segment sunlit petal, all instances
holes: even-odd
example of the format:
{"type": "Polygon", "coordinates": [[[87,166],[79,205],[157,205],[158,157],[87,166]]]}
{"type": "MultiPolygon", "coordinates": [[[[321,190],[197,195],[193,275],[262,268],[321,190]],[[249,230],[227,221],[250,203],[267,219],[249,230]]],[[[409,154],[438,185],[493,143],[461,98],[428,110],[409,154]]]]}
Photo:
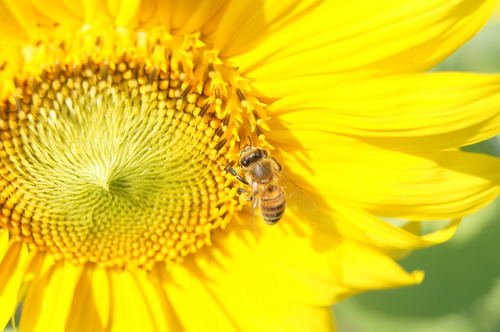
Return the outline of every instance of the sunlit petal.
{"type": "MultiPolygon", "coordinates": [[[[367,1],[332,1],[304,3],[291,3],[287,6],[271,3],[265,15],[254,10],[240,11],[240,17],[250,12],[253,19],[248,24],[258,25],[258,21],[271,16],[273,23],[260,29],[251,29],[241,25],[229,30],[222,29],[224,36],[231,35],[231,39],[225,37],[232,49],[221,45],[223,56],[229,57],[251,81],[254,88],[267,96],[280,97],[295,84],[297,92],[305,85],[297,83],[305,76],[334,74],[331,83],[357,78],[420,71],[430,68],[450,54],[471,37],[488,19],[495,5],[496,1],[454,1],[444,0],[428,2],[402,0],[377,2],[367,1]],[[249,45],[254,47],[243,53],[249,45]]],[[[237,24],[235,19],[230,28],[237,24]]]]}
{"type": "Polygon", "coordinates": [[[413,155],[387,150],[367,150],[362,153],[331,147],[308,151],[304,157],[287,155],[283,157],[289,170],[296,169],[305,162],[311,165],[315,165],[310,174],[304,173],[302,177],[317,189],[326,200],[333,202],[340,200],[350,202],[377,215],[423,220],[452,219],[475,212],[493,199],[498,195],[500,176],[500,159],[480,154],[448,151],[413,155]]]}
{"type": "Polygon", "coordinates": [[[2,281],[0,284],[0,306],[3,310],[0,310],[0,324],[5,325],[12,317],[12,313],[15,309],[18,303],[18,293],[23,277],[24,264],[26,263],[27,249],[21,242],[12,242],[6,247],[8,235],[5,233],[0,235],[1,244],[0,269],[0,280],[2,281]]]}
{"type": "Polygon", "coordinates": [[[396,76],[372,80],[365,80],[354,83],[338,85],[327,88],[292,95],[281,99],[272,105],[270,110],[283,129],[269,133],[270,139],[278,141],[284,132],[292,134],[304,149],[317,149],[321,146],[315,143],[314,135],[320,135],[320,140],[337,144],[348,138],[356,139],[364,144],[405,151],[419,151],[454,148],[475,143],[487,139],[500,133],[500,115],[497,108],[500,103],[500,77],[496,75],[486,75],[455,73],[437,73],[428,75],[396,76]]]}
{"type": "Polygon", "coordinates": [[[20,330],[33,331],[63,331],[66,323],[66,320],[54,319],[54,317],[67,317],[68,315],[75,287],[81,273],[81,269],[70,264],[60,263],[51,266],[42,273],[41,277],[33,281],[27,294],[23,307],[25,311],[21,318],[20,325],[20,330]],[[50,307],[50,311],[45,309],[50,307]]]}

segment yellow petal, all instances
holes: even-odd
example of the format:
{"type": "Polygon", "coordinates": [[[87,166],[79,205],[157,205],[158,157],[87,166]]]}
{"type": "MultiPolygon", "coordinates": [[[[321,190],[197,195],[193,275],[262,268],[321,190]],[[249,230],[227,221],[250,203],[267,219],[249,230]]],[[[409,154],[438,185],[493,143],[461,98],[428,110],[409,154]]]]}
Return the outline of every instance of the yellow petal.
{"type": "Polygon", "coordinates": [[[29,283],[45,272],[47,270],[55,263],[51,254],[47,255],[46,251],[39,251],[35,250],[30,252],[29,263],[24,274],[23,282],[29,283]]]}
{"type": "Polygon", "coordinates": [[[84,5],[81,0],[76,1],[74,0],[62,0],[62,1],[64,5],[68,10],[70,12],[75,16],[79,18],[79,22],[80,20],[81,22],[82,14],[84,11],[84,5]]]}
{"type": "MultiPolygon", "coordinates": [[[[23,278],[24,268],[26,261],[27,253],[27,249],[22,242],[15,241],[11,241],[3,252],[4,254],[0,262],[0,309],[0,327],[3,328],[15,313],[15,309],[18,303],[18,292],[23,278]]],[[[5,239],[8,239],[8,234],[1,235],[2,247],[5,245],[5,239]]]]}
{"type": "MultiPolygon", "coordinates": [[[[240,53],[262,42],[271,35],[280,32],[283,36],[283,29],[287,29],[292,28],[292,22],[306,15],[310,14],[314,15],[320,6],[318,0],[294,1],[263,1],[241,0],[239,1],[230,1],[225,9],[219,25],[215,34],[214,48],[221,50],[222,57],[230,57],[240,53]]],[[[255,56],[260,56],[256,51],[252,52],[255,56]]],[[[289,35],[285,32],[285,36],[289,39],[289,35]]],[[[272,50],[277,51],[278,47],[272,50]]]]}
{"type": "Polygon", "coordinates": [[[283,131],[289,130],[305,149],[316,148],[314,136],[318,133],[324,144],[334,144],[340,140],[339,135],[358,140],[367,144],[405,151],[419,151],[454,148],[478,142],[499,134],[500,128],[500,76],[457,73],[437,73],[424,75],[397,76],[347,83],[326,88],[296,94],[283,98],[268,108],[275,117],[270,125],[281,121],[283,129],[278,127],[279,132],[272,130],[269,136],[270,140],[282,140],[283,131]]]}
{"type": "MultiPolygon", "coordinates": [[[[151,29],[161,24],[157,15],[161,12],[158,9],[158,5],[155,0],[145,0],[140,2],[140,7],[138,11],[138,19],[140,28],[151,29]]],[[[162,0],[161,4],[165,3],[162,0]]]]}
{"type": "Polygon", "coordinates": [[[79,280],[75,287],[72,305],[67,320],[65,331],[93,331],[97,332],[106,330],[109,315],[110,299],[110,290],[106,270],[97,268],[91,264],[87,264],[84,268],[79,280]]]}
{"type": "Polygon", "coordinates": [[[0,262],[1,262],[9,247],[10,241],[9,236],[9,232],[5,229],[0,226],[0,262]]]}
{"type": "Polygon", "coordinates": [[[356,77],[379,76],[428,70],[454,51],[477,32],[487,20],[496,2],[467,0],[409,1],[404,0],[380,2],[366,1],[327,1],[320,3],[290,3],[287,9],[281,2],[273,2],[265,5],[265,9],[259,8],[256,3],[251,7],[243,5],[239,10],[228,10],[218,33],[215,46],[221,48],[221,55],[251,80],[255,89],[270,97],[281,97],[284,90],[288,90],[295,85],[295,91],[309,88],[296,82],[305,76],[336,74],[330,78],[342,81],[356,77]]]}
{"type": "MultiPolygon", "coordinates": [[[[235,250],[234,256],[225,261],[213,256],[214,262],[209,266],[202,263],[201,268],[191,262],[187,262],[186,268],[201,275],[206,287],[211,295],[219,304],[227,315],[227,319],[237,326],[236,331],[331,331],[333,326],[331,312],[328,306],[312,306],[307,303],[310,299],[304,298],[298,301],[292,298],[299,297],[294,288],[290,288],[291,284],[300,285],[301,282],[311,284],[310,278],[314,279],[316,271],[309,271],[309,275],[298,275],[291,267],[288,271],[279,260],[261,260],[257,266],[255,258],[263,258],[259,255],[244,264],[245,260],[251,256],[243,255],[234,247],[228,245],[227,250],[235,250]],[[267,268],[272,262],[279,267],[273,269],[267,268]],[[236,260],[242,260],[239,265],[236,260]],[[281,273],[272,274],[276,271],[281,273]]],[[[318,284],[323,284],[324,280],[316,280],[318,284]]],[[[208,316],[204,320],[205,325],[209,322],[208,316]]],[[[297,257],[297,260],[303,261],[302,257],[297,257]]]]}
{"type": "MultiPolygon", "coordinates": [[[[288,218],[284,218],[279,227],[283,228],[285,235],[280,242],[275,238],[271,239],[270,244],[264,252],[269,257],[270,253],[281,249],[274,257],[274,265],[277,261],[289,269],[301,265],[306,268],[292,270],[297,277],[288,279],[296,279],[305,278],[298,284],[287,284],[284,288],[298,290],[295,300],[312,298],[301,290],[307,286],[316,285],[316,291],[322,292],[322,297],[330,297],[330,304],[335,303],[344,298],[365,290],[376,289],[383,289],[411,285],[421,282],[423,277],[422,273],[417,271],[410,273],[405,271],[387,254],[402,249],[409,250],[421,246],[432,245],[420,239],[390,225],[381,225],[382,221],[372,218],[378,221],[358,220],[360,212],[352,213],[353,209],[344,208],[348,213],[340,214],[340,209],[323,214],[324,207],[319,206],[316,213],[299,214],[295,216],[293,212],[287,210],[288,218]],[[329,278],[324,273],[312,275],[306,271],[312,270],[310,266],[319,266],[316,262],[308,262],[313,258],[317,260],[316,256],[327,258],[329,267],[328,272],[329,278]],[[311,232],[305,236],[309,245],[300,245],[300,240],[296,240],[293,235],[292,228],[300,238],[304,227],[299,232],[293,225],[300,224],[308,222],[311,232]],[[369,276],[361,282],[355,274],[369,276]],[[371,264],[364,264],[363,259],[371,262],[378,267],[374,269],[371,264]],[[381,227],[385,231],[389,230],[388,234],[379,231],[381,227]],[[316,277],[315,283],[311,276],[316,277]],[[300,262],[302,259],[308,263],[300,262]]],[[[280,269],[273,269],[271,274],[275,275],[275,271],[280,269]]],[[[309,305],[319,305],[315,302],[309,305]]]]}
{"type": "Polygon", "coordinates": [[[36,28],[36,24],[35,15],[29,1],[23,0],[18,0],[16,1],[10,0],[0,2],[0,39],[3,44],[15,44],[19,43],[23,40],[25,40],[32,35],[36,28]]]}
{"type": "MultiPolygon", "coordinates": [[[[197,254],[196,261],[202,273],[206,273],[209,280],[215,280],[211,285],[218,292],[227,292],[224,296],[234,296],[233,292],[242,292],[249,293],[247,306],[254,302],[261,308],[280,306],[290,306],[289,310],[297,310],[300,305],[306,304],[310,306],[329,306],[335,301],[336,281],[330,270],[330,263],[325,255],[321,254],[310,237],[315,231],[311,226],[300,222],[302,216],[297,216],[291,211],[287,211],[285,220],[276,227],[262,226],[267,228],[263,237],[259,238],[253,233],[252,218],[250,212],[242,217],[248,223],[241,225],[234,224],[232,228],[228,229],[228,234],[221,234],[213,239],[214,245],[209,252],[197,254]],[[267,293],[269,298],[265,301],[275,301],[278,303],[260,303],[267,293]],[[219,263],[214,267],[209,263],[214,260],[219,263]],[[246,289],[236,290],[238,284],[246,289]],[[232,277],[236,280],[221,281],[232,277]],[[273,280],[281,280],[278,284],[273,280]],[[278,304],[282,301],[288,304],[278,304]]],[[[332,244],[341,240],[338,234],[328,233],[324,242],[332,244]]],[[[236,297],[227,300],[235,301],[236,297]]]]}
{"type": "Polygon", "coordinates": [[[140,286],[143,296],[148,304],[149,313],[152,321],[155,325],[155,331],[178,331],[182,329],[180,323],[175,315],[166,295],[161,285],[161,281],[157,278],[157,274],[144,271],[138,271],[134,273],[137,284],[140,286]]]}
{"type": "Polygon", "coordinates": [[[106,6],[102,6],[102,2],[98,0],[80,0],[82,1],[82,5],[84,9],[83,11],[85,14],[84,21],[87,23],[91,22],[97,19],[99,13],[103,11],[105,11],[108,16],[109,14],[108,10],[106,6]],[[104,7],[106,8],[101,8],[104,7]]]}
{"type": "Polygon", "coordinates": [[[334,268],[339,276],[342,276],[346,289],[345,296],[368,290],[394,288],[421,283],[425,274],[421,271],[415,271],[409,274],[405,271],[387,255],[383,255],[373,248],[351,241],[343,241],[338,245],[338,249],[328,254],[332,262],[336,262],[334,268]],[[355,259],[350,258],[355,256],[355,259]]]}
{"type": "Polygon", "coordinates": [[[322,149],[303,152],[303,156],[287,154],[281,155],[279,151],[273,151],[273,155],[283,162],[285,175],[287,170],[300,170],[305,161],[311,168],[311,173],[305,172],[291,178],[304,186],[307,180],[321,196],[317,199],[324,199],[329,202],[346,201],[377,215],[404,218],[412,220],[439,220],[456,219],[476,211],[490,202],[498,195],[500,175],[500,159],[480,154],[450,151],[410,155],[395,151],[379,150],[352,151],[334,147],[323,146],[322,149]]]}
{"type": "Polygon", "coordinates": [[[80,1],[66,0],[52,0],[48,1],[44,0],[32,0],[33,7],[40,13],[54,22],[62,25],[75,27],[81,25],[83,20],[84,8],[80,1]]]}
{"type": "Polygon", "coordinates": [[[80,269],[69,263],[59,262],[49,268],[39,277],[33,281],[27,294],[24,304],[19,328],[22,331],[64,331],[66,321],[71,305],[75,288],[80,275],[80,269]]]}
{"type": "Polygon", "coordinates": [[[454,235],[459,224],[459,220],[453,221],[441,229],[422,236],[417,235],[405,229],[394,226],[368,213],[361,209],[349,206],[340,202],[331,202],[328,207],[320,205],[317,212],[313,214],[305,214],[301,217],[319,226],[320,232],[336,232],[342,236],[367,245],[390,254],[423,248],[442,243],[450,239],[454,235]]]}
{"type": "Polygon", "coordinates": [[[171,273],[167,274],[165,268],[157,270],[158,276],[158,280],[161,280],[167,296],[182,326],[181,330],[190,331],[203,331],[208,326],[215,331],[238,331],[236,324],[226,314],[225,310],[221,307],[223,304],[213,297],[205,285],[205,280],[190,269],[186,267],[187,261],[182,264],[174,267],[171,273]]]}
{"type": "Polygon", "coordinates": [[[110,316],[108,328],[109,331],[164,331],[166,326],[160,326],[153,318],[151,314],[149,306],[157,303],[148,301],[143,294],[141,287],[135,277],[136,271],[110,269],[108,272],[109,281],[109,285],[111,289],[110,310],[110,316]]]}
{"type": "MultiPolygon", "coordinates": [[[[302,216],[296,216],[290,210],[283,221],[266,232],[265,236],[257,241],[251,231],[251,218],[249,214],[244,217],[246,224],[232,223],[227,232],[215,234],[212,247],[201,251],[191,260],[187,260],[183,266],[188,270],[182,273],[182,278],[176,278],[168,283],[183,288],[185,292],[172,297],[172,301],[179,301],[180,297],[190,303],[190,290],[201,293],[198,288],[186,283],[190,275],[201,277],[205,291],[210,294],[239,330],[258,331],[281,329],[287,331],[313,331],[331,328],[331,319],[323,310],[336,301],[365,289],[393,287],[421,282],[422,274],[418,272],[408,274],[387,255],[367,245],[343,237],[331,230],[320,229],[311,224],[304,224],[301,220],[302,216]],[[367,278],[353,277],[357,273],[361,274],[367,278]],[[374,263],[365,264],[363,260],[374,263]]],[[[173,275],[181,272],[173,270],[173,275]]]]}
{"type": "Polygon", "coordinates": [[[135,18],[138,13],[138,9],[140,5],[140,0],[126,0],[128,1],[120,0],[108,0],[107,2],[108,6],[111,16],[115,18],[115,24],[118,26],[126,26],[132,23],[133,19],[135,18]]]}
{"type": "Polygon", "coordinates": [[[158,1],[158,15],[162,24],[169,28],[176,33],[181,34],[188,34],[200,31],[202,27],[212,19],[225,3],[225,0],[206,0],[202,1],[196,0],[177,0],[173,1],[158,1]]]}
{"type": "MultiPolygon", "coordinates": [[[[422,238],[390,225],[360,210],[343,205],[339,202],[335,204],[335,209],[328,209],[319,201],[318,211],[314,213],[297,213],[288,209],[273,237],[260,241],[257,248],[251,248],[252,256],[256,251],[262,253],[258,265],[263,265],[262,261],[270,260],[274,265],[270,269],[269,275],[280,276],[280,266],[292,272],[293,277],[283,277],[284,289],[294,289],[293,295],[287,295],[293,300],[302,299],[302,303],[312,299],[316,302],[306,302],[310,305],[327,304],[317,300],[328,301],[332,304],[346,297],[365,290],[382,289],[411,285],[422,282],[423,272],[415,271],[409,274],[397,264],[388,253],[392,254],[396,251],[409,250],[429,246],[443,241],[452,234],[456,226],[451,226],[452,231],[447,230],[433,239],[422,238]],[[328,268],[321,264],[326,257],[328,268]],[[317,292],[314,298],[312,290],[317,292]],[[294,280],[301,280],[295,285],[294,280]]],[[[223,244],[234,250],[234,245],[223,244]]],[[[275,292],[281,288],[275,286],[275,292]]],[[[235,250],[240,255],[242,250],[235,250]]],[[[281,298],[288,297],[282,293],[281,298]]]]}

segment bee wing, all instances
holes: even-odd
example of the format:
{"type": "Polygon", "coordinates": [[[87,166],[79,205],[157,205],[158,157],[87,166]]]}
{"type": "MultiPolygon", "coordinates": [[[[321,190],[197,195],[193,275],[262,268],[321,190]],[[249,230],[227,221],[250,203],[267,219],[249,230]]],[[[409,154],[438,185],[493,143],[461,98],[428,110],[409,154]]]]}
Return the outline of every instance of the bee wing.
{"type": "Polygon", "coordinates": [[[253,180],[251,184],[252,190],[252,211],[254,215],[257,212],[260,207],[260,198],[258,188],[258,183],[254,181],[253,180]]]}
{"type": "Polygon", "coordinates": [[[299,186],[287,177],[280,172],[276,170],[276,174],[279,179],[280,184],[283,188],[287,196],[287,205],[296,207],[301,210],[311,212],[315,210],[316,204],[313,198],[308,194],[299,186]]]}
{"type": "Polygon", "coordinates": [[[258,189],[258,182],[251,182],[252,192],[252,221],[253,231],[256,237],[260,239],[264,235],[265,231],[265,226],[260,213],[260,195],[258,189]]]}

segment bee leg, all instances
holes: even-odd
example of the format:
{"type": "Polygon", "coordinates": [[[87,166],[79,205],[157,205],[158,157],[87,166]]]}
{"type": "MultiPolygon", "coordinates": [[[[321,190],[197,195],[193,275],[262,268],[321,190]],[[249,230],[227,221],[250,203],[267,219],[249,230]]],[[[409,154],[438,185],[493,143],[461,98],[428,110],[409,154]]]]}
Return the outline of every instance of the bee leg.
{"type": "Polygon", "coordinates": [[[236,177],[236,179],[245,184],[248,185],[248,182],[239,175],[236,172],[232,167],[228,166],[226,169],[230,174],[236,177]]]}
{"type": "MultiPolygon", "coordinates": [[[[249,185],[247,181],[238,174],[236,172],[232,167],[228,166],[226,169],[230,174],[236,177],[236,179],[243,183],[247,185],[249,185]]],[[[254,197],[254,194],[250,195],[249,194],[247,191],[242,188],[239,188],[238,186],[237,191],[238,195],[244,194],[247,196],[247,200],[248,202],[253,201],[254,197]]]]}
{"type": "Polygon", "coordinates": [[[254,195],[250,196],[247,191],[242,188],[237,188],[237,191],[238,195],[244,194],[248,197],[247,200],[249,202],[253,200],[253,196],[254,195]]]}
{"type": "Polygon", "coordinates": [[[279,171],[283,170],[282,169],[282,166],[275,158],[271,157],[276,163],[278,166],[279,167],[279,171]]]}

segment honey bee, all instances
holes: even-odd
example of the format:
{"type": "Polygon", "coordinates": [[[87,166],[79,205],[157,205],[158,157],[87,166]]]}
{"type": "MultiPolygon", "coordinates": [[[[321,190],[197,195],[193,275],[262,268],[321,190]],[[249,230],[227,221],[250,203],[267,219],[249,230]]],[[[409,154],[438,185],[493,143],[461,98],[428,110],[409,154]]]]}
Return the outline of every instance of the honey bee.
{"type": "MultiPolygon", "coordinates": [[[[259,214],[263,222],[268,225],[274,225],[281,219],[285,211],[288,202],[292,199],[298,203],[297,205],[305,210],[314,210],[314,201],[299,187],[281,173],[282,167],[266,150],[258,147],[246,146],[242,151],[239,160],[239,164],[244,174],[244,178],[237,174],[233,168],[227,167],[228,172],[237,178],[240,182],[251,186],[252,192],[248,200],[252,202],[252,210],[254,217],[259,214]]],[[[238,194],[249,194],[244,189],[238,188],[238,194]]]]}

